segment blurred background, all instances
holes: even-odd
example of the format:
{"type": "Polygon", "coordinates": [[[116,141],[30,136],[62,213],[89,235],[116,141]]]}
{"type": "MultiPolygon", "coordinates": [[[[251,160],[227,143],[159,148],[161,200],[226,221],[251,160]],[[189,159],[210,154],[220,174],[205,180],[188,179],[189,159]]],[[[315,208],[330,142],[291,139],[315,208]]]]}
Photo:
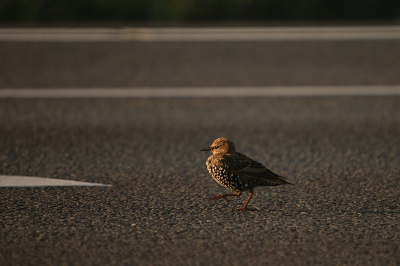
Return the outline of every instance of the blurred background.
{"type": "MultiPolygon", "coordinates": [[[[296,40],[262,41],[253,40],[241,41],[171,41],[131,40],[115,42],[109,40],[94,42],[78,40],[51,41],[11,40],[0,34],[0,55],[3,62],[0,67],[0,88],[117,87],[256,86],[360,85],[390,85],[399,84],[400,60],[398,50],[398,38],[371,39],[296,40]]],[[[370,0],[317,1],[225,0],[202,1],[196,0],[172,0],[168,1],[146,0],[125,0],[109,1],[105,0],[55,1],[45,0],[35,1],[1,0],[0,5],[0,28],[7,29],[41,27],[62,28],[110,28],[195,27],[232,27],[281,28],[294,26],[299,30],[304,26],[316,26],[322,29],[331,26],[395,26],[400,24],[400,2],[395,0],[380,1],[370,0]]],[[[386,29],[375,29],[375,34],[386,29]]]]}
{"type": "Polygon", "coordinates": [[[388,23],[398,22],[400,18],[400,2],[395,0],[378,1],[374,0],[349,0],[327,1],[305,0],[301,1],[291,0],[282,1],[266,0],[174,0],[167,1],[153,0],[118,0],[114,1],[106,0],[80,0],[62,1],[42,0],[38,1],[16,0],[1,0],[0,5],[0,19],[1,23],[12,22],[34,23],[43,22],[106,22],[124,21],[129,22],[169,22],[179,22],[183,23],[196,22],[269,22],[274,21],[285,22],[289,21],[304,22],[315,21],[319,22],[330,21],[349,21],[353,22],[360,21],[384,21],[388,23]]]}
{"type": "MultiPolygon", "coordinates": [[[[111,40],[96,41],[68,39],[70,34],[61,41],[45,41],[40,38],[34,42],[23,37],[19,40],[4,38],[4,30],[0,35],[0,54],[3,63],[0,67],[0,88],[121,87],[264,86],[362,85],[399,85],[400,56],[398,52],[398,38],[368,39],[346,38],[310,40],[246,40],[246,38],[230,41],[179,41],[128,40],[115,42],[111,40]]],[[[400,24],[400,2],[393,0],[382,1],[368,0],[322,1],[308,0],[302,1],[218,0],[208,1],[190,0],[186,1],[176,0],[167,1],[147,0],[130,1],[126,0],[109,1],[105,0],[61,1],[40,0],[32,1],[2,0],[0,4],[0,25],[1,29],[32,28],[126,28],[130,29],[176,27],[274,28],[278,30],[294,26],[293,35],[304,26],[321,28],[322,32],[332,26],[345,28],[349,26],[363,26],[354,32],[370,31],[370,26],[382,26],[373,30],[372,35],[390,29],[392,33],[400,29],[392,27],[400,24]]]]}

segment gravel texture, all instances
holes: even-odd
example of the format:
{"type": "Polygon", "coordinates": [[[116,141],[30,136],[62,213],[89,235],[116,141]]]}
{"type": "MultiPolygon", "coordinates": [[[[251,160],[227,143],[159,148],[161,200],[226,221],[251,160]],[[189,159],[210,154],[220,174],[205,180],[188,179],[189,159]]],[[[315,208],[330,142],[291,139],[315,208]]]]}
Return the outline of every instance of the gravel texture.
{"type": "Polygon", "coordinates": [[[25,100],[0,99],[0,174],[48,177],[109,184],[113,187],[0,188],[0,265],[294,265],[400,265],[400,97],[360,97],[312,98],[147,99],[25,100]],[[224,201],[210,202],[205,198],[228,191],[212,180],[205,167],[206,154],[196,152],[221,136],[227,137],[235,142],[239,151],[261,162],[273,171],[286,177],[294,186],[257,188],[249,206],[259,209],[254,212],[229,212],[230,208],[243,206],[248,193],[228,203],[224,201]]]}

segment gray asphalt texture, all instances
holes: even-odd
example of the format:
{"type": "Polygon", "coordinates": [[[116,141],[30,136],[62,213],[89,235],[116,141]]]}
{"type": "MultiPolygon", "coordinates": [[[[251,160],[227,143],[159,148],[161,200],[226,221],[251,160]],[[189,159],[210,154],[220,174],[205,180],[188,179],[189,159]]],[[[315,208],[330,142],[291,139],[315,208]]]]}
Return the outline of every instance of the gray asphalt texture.
{"type": "Polygon", "coordinates": [[[362,98],[161,99],[91,100],[1,100],[1,174],[37,176],[113,184],[108,188],[1,188],[1,265],[47,265],[165,264],[224,265],[228,264],[371,265],[396,265],[400,262],[399,243],[400,208],[399,204],[400,164],[400,97],[368,97],[362,98]],[[272,170],[284,176],[296,186],[267,187],[257,189],[250,206],[260,210],[255,212],[229,212],[230,208],[242,206],[247,196],[228,202],[208,202],[205,198],[227,191],[210,178],[205,166],[206,154],[196,152],[221,135],[235,140],[238,150],[263,163],[272,170]]]}
{"type": "MultiPolygon", "coordinates": [[[[111,187],[93,188],[84,187],[44,188],[0,188],[0,265],[400,265],[400,97],[339,97],[273,98],[122,99],[0,99],[0,174],[35,176],[111,184],[111,187]],[[205,161],[209,154],[196,151],[208,145],[217,137],[226,137],[234,141],[239,151],[260,162],[296,185],[258,188],[249,206],[259,211],[231,212],[230,208],[242,207],[248,194],[228,203],[224,201],[210,202],[205,199],[228,190],[214,182],[206,170],[205,161]]],[[[288,44],[260,43],[217,43],[211,50],[211,43],[165,44],[166,51],[177,49],[175,53],[148,54],[147,61],[134,61],[139,73],[125,67],[132,58],[146,58],[129,45],[152,47],[162,44],[126,43],[105,44],[75,43],[0,43],[0,51],[7,61],[1,64],[1,87],[33,87],[130,86],[283,85],[398,84],[399,53],[394,53],[394,42],[324,42],[288,44]],[[216,52],[208,73],[206,66],[207,57],[196,67],[201,54],[191,60],[191,51],[221,50],[228,53],[233,46],[243,46],[239,52],[223,56],[216,52]],[[254,46],[275,47],[276,51],[258,62],[254,46]],[[176,57],[180,50],[189,57],[184,60],[176,57]],[[255,71],[263,63],[271,70],[255,71]],[[312,60],[308,58],[314,48],[316,52],[312,60]],[[181,61],[189,62],[185,68],[181,61]],[[233,62],[244,64],[229,66],[233,62]]]]}
{"type": "Polygon", "coordinates": [[[111,87],[222,86],[274,86],[351,85],[385,84],[390,85],[400,84],[400,62],[399,41],[279,41],[261,42],[135,42],[109,43],[9,42],[0,42],[0,87],[20,88],[42,88],[111,87]]]}

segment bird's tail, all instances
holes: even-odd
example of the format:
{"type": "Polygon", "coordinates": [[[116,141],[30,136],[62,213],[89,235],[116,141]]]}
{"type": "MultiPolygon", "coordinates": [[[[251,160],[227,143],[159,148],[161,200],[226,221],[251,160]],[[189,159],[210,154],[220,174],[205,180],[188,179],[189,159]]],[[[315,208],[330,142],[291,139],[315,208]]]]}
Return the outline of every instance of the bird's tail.
{"type": "Polygon", "coordinates": [[[271,176],[269,177],[273,180],[269,180],[273,182],[275,186],[278,185],[283,185],[288,184],[293,185],[295,185],[291,183],[284,180],[285,179],[282,179],[286,177],[283,177],[267,169],[265,171],[271,176]]]}
{"type": "Polygon", "coordinates": [[[276,178],[266,179],[255,179],[257,186],[276,186],[289,184],[291,185],[295,185],[291,183],[290,183],[279,177],[274,177],[276,178]]]}
{"type": "Polygon", "coordinates": [[[274,180],[277,184],[278,185],[287,185],[285,184],[293,185],[293,186],[295,185],[291,183],[287,181],[286,181],[283,179],[279,177],[280,178],[278,178],[275,180],[274,180]]]}
{"type": "Polygon", "coordinates": [[[282,184],[288,184],[293,186],[295,185],[289,182],[285,181],[286,182],[282,184]]]}

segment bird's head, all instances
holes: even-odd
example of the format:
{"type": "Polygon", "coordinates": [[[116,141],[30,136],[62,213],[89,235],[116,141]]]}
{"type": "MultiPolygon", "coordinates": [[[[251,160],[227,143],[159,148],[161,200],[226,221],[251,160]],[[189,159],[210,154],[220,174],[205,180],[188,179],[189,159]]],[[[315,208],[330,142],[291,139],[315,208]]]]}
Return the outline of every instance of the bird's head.
{"type": "Polygon", "coordinates": [[[204,148],[198,151],[210,151],[214,154],[220,154],[231,153],[235,153],[236,151],[235,146],[233,142],[225,138],[218,138],[213,142],[211,146],[204,148]]]}

